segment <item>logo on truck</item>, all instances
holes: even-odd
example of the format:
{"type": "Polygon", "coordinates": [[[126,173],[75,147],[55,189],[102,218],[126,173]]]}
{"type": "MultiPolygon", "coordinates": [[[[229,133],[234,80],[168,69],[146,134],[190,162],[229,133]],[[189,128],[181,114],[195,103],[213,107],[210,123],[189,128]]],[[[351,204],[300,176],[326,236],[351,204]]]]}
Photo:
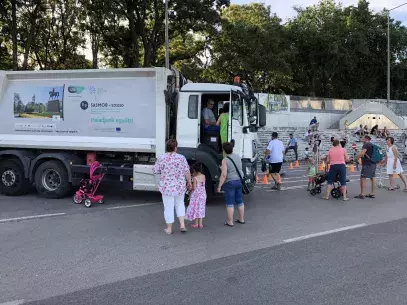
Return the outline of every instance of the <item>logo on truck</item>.
{"type": "Polygon", "coordinates": [[[69,86],[68,88],[68,92],[73,93],[79,94],[83,92],[82,91],[86,88],[79,86],[69,86]]]}
{"type": "Polygon", "coordinates": [[[81,109],[84,110],[88,109],[89,105],[87,101],[82,101],[80,104],[81,109]]]}

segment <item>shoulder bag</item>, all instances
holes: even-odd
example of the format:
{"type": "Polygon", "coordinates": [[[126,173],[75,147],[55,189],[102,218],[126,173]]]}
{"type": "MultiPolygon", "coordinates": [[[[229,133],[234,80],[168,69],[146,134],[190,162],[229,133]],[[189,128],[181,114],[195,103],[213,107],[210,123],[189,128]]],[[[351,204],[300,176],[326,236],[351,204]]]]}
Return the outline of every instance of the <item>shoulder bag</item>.
{"type": "Polygon", "coordinates": [[[234,166],[238,174],[242,184],[243,193],[245,194],[249,194],[251,191],[249,186],[246,180],[246,177],[242,177],[240,171],[233,160],[229,157],[227,157],[232,163],[234,166]]]}

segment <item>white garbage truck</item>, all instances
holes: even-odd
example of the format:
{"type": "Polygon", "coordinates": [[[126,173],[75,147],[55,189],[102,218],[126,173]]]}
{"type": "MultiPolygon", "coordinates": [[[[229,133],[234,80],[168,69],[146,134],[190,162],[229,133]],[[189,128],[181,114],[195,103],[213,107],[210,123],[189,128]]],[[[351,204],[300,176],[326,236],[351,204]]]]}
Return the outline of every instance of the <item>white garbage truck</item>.
{"type": "Polygon", "coordinates": [[[256,182],[257,154],[256,140],[258,129],[266,125],[266,111],[254,96],[249,94],[244,86],[202,83],[188,83],[179,71],[161,68],[78,70],[56,71],[0,71],[0,192],[5,195],[13,196],[25,194],[33,184],[41,195],[47,198],[62,198],[72,194],[73,187],[78,186],[82,178],[88,177],[90,165],[95,160],[106,165],[107,171],[103,181],[111,187],[135,190],[157,191],[157,178],[152,171],[156,158],[165,152],[165,143],[170,138],[176,138],[179,146],[178,152],[184,155],[189,163],[199,161],[203,163],[208,182],[208,192],[213,192],[219,180],[222,155],[219,133],[205,131],[201,112],[210,100],[215,102],[213,112],[216,117],[225,103],[230,103],[230,111],[228,131],[228,140],[234,143],[234,152],[241,156],[245,177],[253,189],[256,182]]]}

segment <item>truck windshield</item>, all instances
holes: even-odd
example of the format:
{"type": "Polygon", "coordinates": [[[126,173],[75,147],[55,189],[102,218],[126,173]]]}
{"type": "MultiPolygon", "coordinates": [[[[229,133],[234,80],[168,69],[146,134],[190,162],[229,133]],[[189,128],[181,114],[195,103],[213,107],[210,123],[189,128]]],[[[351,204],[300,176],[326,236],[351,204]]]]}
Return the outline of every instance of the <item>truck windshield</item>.
{"type": "Polygon", "coordinates": [[[239,123],[242,127],[243,125],[243,100],[239,95],[233,94],[232,97],[231,110],[232,108],[232,119],[235,120],[239,121],[239,123]]]}

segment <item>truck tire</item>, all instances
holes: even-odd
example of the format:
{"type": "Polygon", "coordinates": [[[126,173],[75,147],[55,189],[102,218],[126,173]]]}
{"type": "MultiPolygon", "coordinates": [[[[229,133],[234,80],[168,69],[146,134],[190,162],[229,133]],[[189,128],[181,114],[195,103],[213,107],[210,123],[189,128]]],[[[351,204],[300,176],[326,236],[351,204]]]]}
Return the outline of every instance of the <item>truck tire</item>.
{"type": "Polygon", "coordinates": [[[54,161],[47,161],[43,163],[39,166],[35,172],[35,183],[38,193],[44,197],[52,199],[56,199],[63,198],[70,194],[72,186],[69,180],[68,173],[66,168],[64,164],[59,161],[52,160],[54,161]]]}
{"type": "Polygon", "coordinates": [[[0,187],[0,193],[7,196],[17,196],[25,194],[29,191],[29,187],[30,185],[28,180],[24,176],[24,170],[22,165],[19,161],[15,160],[5,160],[0,162],[0,180],[1,178],[0,187]]]}

